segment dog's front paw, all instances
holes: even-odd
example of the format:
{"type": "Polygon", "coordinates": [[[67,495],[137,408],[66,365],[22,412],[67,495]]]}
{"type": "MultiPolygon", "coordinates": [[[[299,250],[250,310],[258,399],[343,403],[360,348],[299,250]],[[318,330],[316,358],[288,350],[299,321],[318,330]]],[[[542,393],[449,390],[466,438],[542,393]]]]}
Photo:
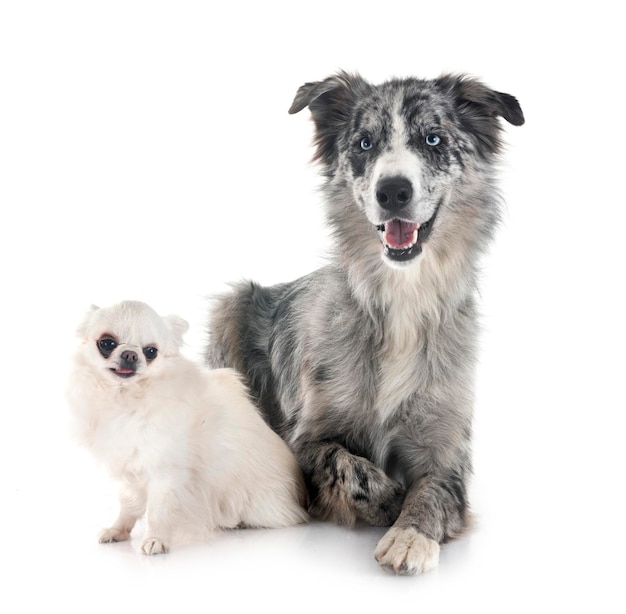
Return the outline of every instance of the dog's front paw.
{"type": "Polygon", "coordinates": [[[375,551],[374,556],[382,568],[399,575],[413,575],[426,572],[436,568],[438,564],[440,547],[438,543],[411,527],[405,528],[392,527],[379,542],[375,551]]]}
{"type": "Polygon", "coordinates": [[[99,536],[99,543],[103,544],[108,543],[112,543],[126,541],[130,539],[130,534],[127,530],[113,527],[102,530],[99,536]]]}
{"type": "Polygon", "coordinates": [[[142,544],[141,549],[144,554],[149,555],[163,554],[168,552],[169,547],[157,538],[146,538],[142,544]]]}

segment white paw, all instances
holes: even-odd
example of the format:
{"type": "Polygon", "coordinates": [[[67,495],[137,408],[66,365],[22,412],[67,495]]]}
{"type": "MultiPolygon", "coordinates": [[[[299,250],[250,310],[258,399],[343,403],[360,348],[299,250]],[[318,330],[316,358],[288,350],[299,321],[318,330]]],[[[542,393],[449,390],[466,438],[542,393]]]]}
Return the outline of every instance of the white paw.
{"type": "Polygon", "coordinates": [[[438,543],[411,527],[407,528],[400,528],[392,527],[379,542],[375,551],[374,555],[381,567],[398,575],[413,575],[423,573],[436,568],[438,564],[440,548],[438,543]]]}
{"type": "Polygon", "coordinates": [[[99,543],[103,544],[106,543],[110,543],[126,541],[130,539],[130,534],[127,530],[111,527],[102,531],[99,536],[99,543]]]}
{"type": "Polygon", "coordinates": [[[154,555],[158,554],[167,553],[169,549],[167,545],[157,538],[146,538],[143,542],[141,548],[142,552],[147,555],[154,555]]]}

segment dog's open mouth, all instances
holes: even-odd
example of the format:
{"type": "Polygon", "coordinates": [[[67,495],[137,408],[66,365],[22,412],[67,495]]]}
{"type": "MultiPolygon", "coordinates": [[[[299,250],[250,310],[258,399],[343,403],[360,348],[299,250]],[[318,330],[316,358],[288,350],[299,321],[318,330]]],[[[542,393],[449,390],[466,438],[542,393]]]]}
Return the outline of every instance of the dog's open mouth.
{"type": "Polygon", "coordinates": [[[384,248],[384,255],[392,260],[400,262],[408,261],[416,257],[421,253],[423,244],[429,236],[436,213],[431,219],[421,224],[397,219],[390,220],[382,224],[377,226],[379,236],[384,248]]]}
{"type": "Polygon", "coordinates": [[[136,374],[136,370],[134,369],[124,368],[118,367],[120,368],[111,368],[110,370],[116,374],[118,376],[122,378],[129,378],[135,375],[136,374]]]}

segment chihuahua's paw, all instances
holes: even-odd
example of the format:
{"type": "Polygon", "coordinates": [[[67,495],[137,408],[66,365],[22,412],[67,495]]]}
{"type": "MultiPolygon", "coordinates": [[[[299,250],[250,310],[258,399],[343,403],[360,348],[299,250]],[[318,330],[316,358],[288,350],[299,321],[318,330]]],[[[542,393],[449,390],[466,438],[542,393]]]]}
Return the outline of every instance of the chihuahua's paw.
{"type": "Polygon", "coordinates": [[[411,575],[420,574],[436,568],[438,564],[440,548],[438,543],[411,527],[403,528],[392,527],[379,542],[375,551],[374,556],[383,569],[399,575],[411,575]]]}
{"type": "Polygon", "coordinates": [[[169,552],[169,547],[157,538],[146,538],[142,544],[141,549],[144,554],[149,555],[163,554],[169,552]]]}
{"type": "Polygon", "coordinates": [[[102,530],[99,536],[99,543],[103,544],[108,543],[112,543],[126,541],[130,539],[130,533],[126,530],[113,527],[102,530]]]}

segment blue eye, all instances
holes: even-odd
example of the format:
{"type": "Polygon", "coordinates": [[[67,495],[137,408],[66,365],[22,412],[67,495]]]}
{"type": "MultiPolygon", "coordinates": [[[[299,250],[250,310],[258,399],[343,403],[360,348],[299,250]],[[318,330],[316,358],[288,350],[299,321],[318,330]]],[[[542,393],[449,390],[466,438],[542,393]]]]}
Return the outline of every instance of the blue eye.
{"type": "Polygon", "coordinates": [[[434,147],[440,144],[441,142],[441,138],[436,134],[432,133],[427,135],[425,140],[426,140],[427,145],[434,147]]]}
{"type": "Polygon", "coordinates": [[[373,145],[372,141],[369,137],[365,137],[361,139],[360,144],[361,149],[365,151],[372,149],[373,145]]]}

